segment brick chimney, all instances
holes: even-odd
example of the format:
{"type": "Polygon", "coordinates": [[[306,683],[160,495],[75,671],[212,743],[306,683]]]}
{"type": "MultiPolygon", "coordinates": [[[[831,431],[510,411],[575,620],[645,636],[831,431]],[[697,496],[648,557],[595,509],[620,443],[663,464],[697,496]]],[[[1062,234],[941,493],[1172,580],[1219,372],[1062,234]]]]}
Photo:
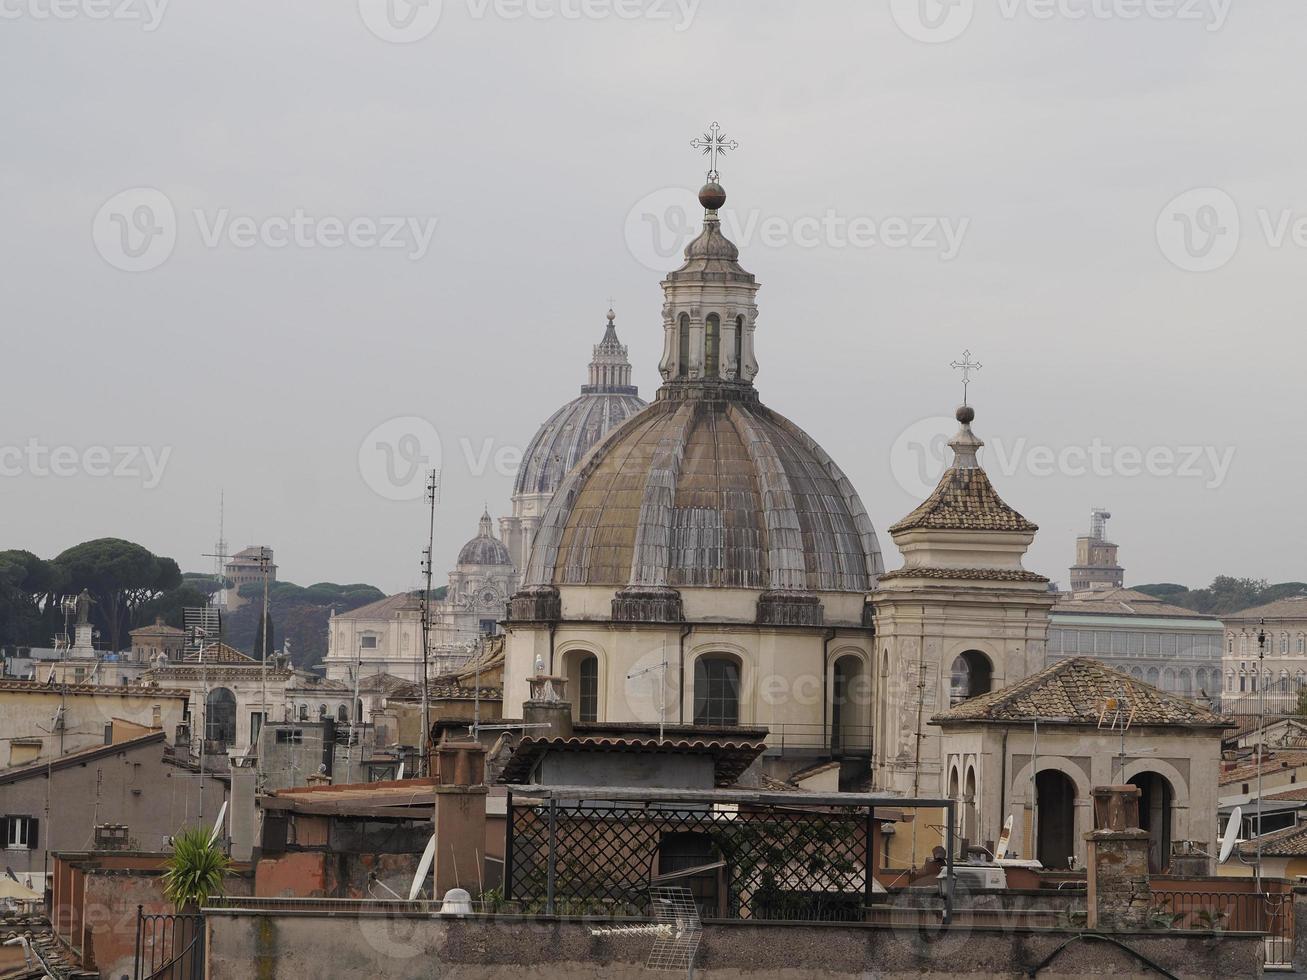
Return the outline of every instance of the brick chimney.
{"type": "Polygon", "coordinates": [[[1139,827],[1140,788],[1132,785],[1113,785],[1093,788],[1092,794],[1096,830],[1086,833],[1088,868],[1088,928],[1104,930],[1132,930],[1146,928],[1151,901],[1148,864],[1149,834],[1139,827]]]}
{"type": "Polygon", "coordinates": [[[453,888],[475,889],[484,876],[482,868],[486,839],[486,803],[488,790],[484,783],[485,749],[478,743],[442,742],[435,749],[437,763],[433,825],[437,844],[434,866],[434,897],[439,898],[453,888]]]}

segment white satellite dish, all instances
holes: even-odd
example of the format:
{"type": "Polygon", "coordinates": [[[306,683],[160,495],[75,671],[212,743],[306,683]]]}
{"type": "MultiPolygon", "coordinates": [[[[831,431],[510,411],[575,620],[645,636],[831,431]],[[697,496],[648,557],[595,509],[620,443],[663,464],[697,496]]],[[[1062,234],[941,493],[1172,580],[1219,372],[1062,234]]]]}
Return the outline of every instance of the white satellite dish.
{"type": "Polygon", "coordinates": [[[1005,858],[1009,846],[1014,823],[1014,815],[1009,814],[1004,822],[1000,836],[995,849],[994,858],[997,861],[1005,858]]]}
{"type": "Polygon", "coordinates": [[[408,900],[413,901],[417,899],[428,876],[435,856],[436,844],[436,835],[432,834],[423,854],[409,891],[408,900]]]}
{"type": "Polygon", "coordinates": [[[208,843],[211,847],[220,835],[223,826],[223,822],[226,815],[228,804],[225,800],[221,806],[210,837],[208,843]]]}
{"type": "Polygon", "coordinates": [[[1226,828],[1223,836],[1219,853],[1218,863],[1223,864],[1227,862],[1233,852],[1241,826],[1242,808],[1237,805],[1233,810],[1227,822],[1226,828]]]}

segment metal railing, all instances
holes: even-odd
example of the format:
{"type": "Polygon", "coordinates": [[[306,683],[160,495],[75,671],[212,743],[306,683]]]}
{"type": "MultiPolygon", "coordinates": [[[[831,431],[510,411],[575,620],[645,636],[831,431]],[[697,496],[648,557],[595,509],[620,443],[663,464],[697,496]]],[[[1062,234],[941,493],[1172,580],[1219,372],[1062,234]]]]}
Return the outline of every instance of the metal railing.
{"type": "Polygon", "coordinates": [[[1292,964],[1295,931],[1294,924],[1294,896],[1292,891],[1234,892],[1226,891],[1153,888],[1152,893],[1153,901],[1163,924],[1173,929],[1190,930],[1258,932],[1265,933],[1266,967],[1283,968],[1292,964]]]}
{"type": "Polygon", "coordinates": [[[147,914],[138,906],[135,952],[135,980],[203,980],[205,969],[203,916],[198,914],[147,914]]]}

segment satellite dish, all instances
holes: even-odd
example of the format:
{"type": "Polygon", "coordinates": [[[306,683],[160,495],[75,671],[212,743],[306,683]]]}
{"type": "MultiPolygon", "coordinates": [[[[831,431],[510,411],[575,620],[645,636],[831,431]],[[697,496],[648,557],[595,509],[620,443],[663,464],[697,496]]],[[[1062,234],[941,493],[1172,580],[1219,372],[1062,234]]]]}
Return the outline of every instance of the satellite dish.
{"type": "Polygon", "coordinates": [[[408,900],[412,901],[416,900],[429,873],[435,856],[436,842],[436,837],[433,832],[425,849],[409,891],[408,900]]]}
{"type": "Polygon", "coordinates": [[[208,843],[211,847],[219,837],[222,830],[224,819],[226,815],[228,804],[225,800],[220,808],[219,813],[215,821],[211,835],[209,839],[208,843]]]}
{"type": "Polygon", "coordinates": [[[1005,858],[1010,842],[1014,821],[1014,815],[1009,814],[1004,822],[1000,836],[995,849],[994,858],[997,861],[1005,858]]]}
{"type": "Polygon", "coordinates": [[[1236,806],[1233,810],[1227,822],[1226,828],[1223,836],[1219,853],[1218,863],[1223,864],[1227,862],[1233,852],[1241,825],[1242,807],[1236,806]]]}

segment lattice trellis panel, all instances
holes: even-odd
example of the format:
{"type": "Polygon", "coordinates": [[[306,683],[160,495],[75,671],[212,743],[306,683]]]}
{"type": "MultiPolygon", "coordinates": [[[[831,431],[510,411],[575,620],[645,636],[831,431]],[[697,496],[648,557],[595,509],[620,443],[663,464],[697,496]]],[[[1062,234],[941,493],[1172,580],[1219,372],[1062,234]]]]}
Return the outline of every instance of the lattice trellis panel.
{"type": "MultiPolygon", "coordinates": [[[[724,885],[724,894],[714,885],[707,886],[716,901],[706,902],[701,889],[699,896],[703,915],[804,921],[861,919],[867,895],[869,814],[865,808],[846,807],[817,812],[776,809],[660,809],[597,803],[559,804],[554,816],[554,909],[563,914],[643,914],[651,881],[665,868],[660,863],[659,850],[671,835],[699,834],[711,861],[724,861],[724,868],[703,875],[724,885]]],[[[543,911],[547,902],[550,846],[548,805],[514,804],[512,819],[510,896],[530,910],[543,911]]]]}

